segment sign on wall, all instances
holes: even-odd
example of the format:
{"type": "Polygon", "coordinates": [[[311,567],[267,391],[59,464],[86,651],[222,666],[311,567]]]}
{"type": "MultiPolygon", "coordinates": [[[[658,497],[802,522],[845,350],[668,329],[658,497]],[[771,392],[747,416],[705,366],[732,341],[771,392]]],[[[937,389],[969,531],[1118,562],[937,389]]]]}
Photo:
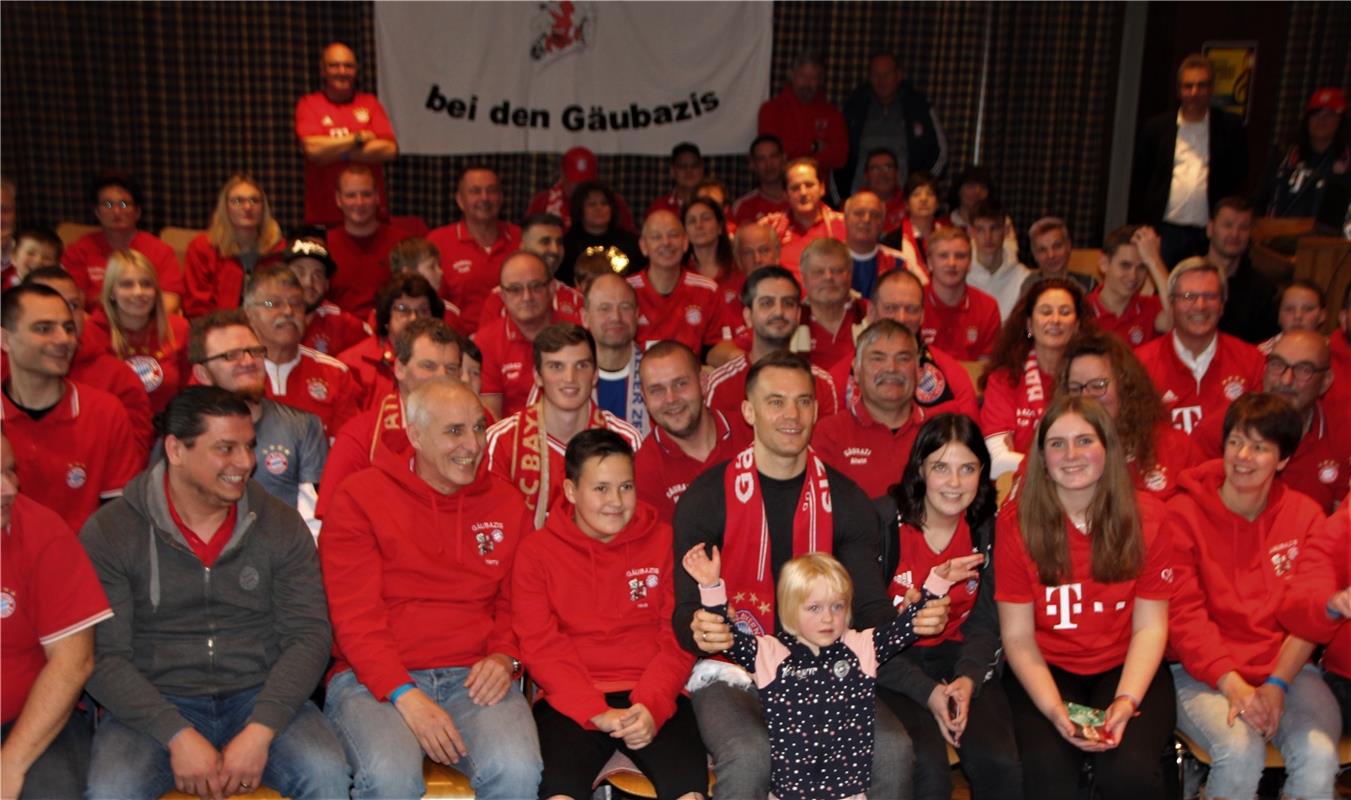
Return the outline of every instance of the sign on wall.
{"type": "Polygon", "coordinates": [[[756,134],[757,108],[768,97],[772,36],[772,4],[767,2],[465,2],[462,3],[382,2],[374,4],[379,97],[395,126],[402,154],[443,155],[482,152],[563,151],[580,144],[598,153],[668,155],[675,143],[693,141],[707,154],[742,154],[756,134]]]}
{"type": "Polygon", "coordinates": [[[1212,103],[1223,110],[1236,115],[1246,123],[1250,107],[1250,95],[1255,77],[1258,45],[1256,41],[1208,41],[1202,44],[1202,52],[1211,61],[1214,68],[1214,82],[1212,103]]]}

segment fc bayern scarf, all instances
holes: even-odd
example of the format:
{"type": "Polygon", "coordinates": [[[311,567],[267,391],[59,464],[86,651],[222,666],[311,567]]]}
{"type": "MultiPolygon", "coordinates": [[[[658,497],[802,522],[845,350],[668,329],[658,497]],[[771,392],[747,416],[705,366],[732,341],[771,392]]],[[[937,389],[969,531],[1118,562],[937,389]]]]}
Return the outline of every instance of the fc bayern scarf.
{"type": "MultiPolygon", "coordinates": [[[[549,510],[550,458],[542,401],[526,408],[521,412],[512,437],[509,470],[510,481],[525,495],[527,508],[533,511],[535,529],[542,528],[549,510]]],[[[606,428],[606,422],[601,409],[592,403],[590,409],[588,428],[606,428]]]]}
{"type": "MultiPolygon", "coordinates": [[[[759,477],[752,444],[736,455],[726,468],[724,489],[727,512],[722,555],[723,575],[732,599],[733,622],[747,632],[756,635],[771,635],[775,629],[775,592],[770,540],[759,477]]],[[[813,552],[831,553],[833,548],[833,521],[831,497],[824,464],[809,446],[803,486],[793,514],[793,557],[813,552]]]]}

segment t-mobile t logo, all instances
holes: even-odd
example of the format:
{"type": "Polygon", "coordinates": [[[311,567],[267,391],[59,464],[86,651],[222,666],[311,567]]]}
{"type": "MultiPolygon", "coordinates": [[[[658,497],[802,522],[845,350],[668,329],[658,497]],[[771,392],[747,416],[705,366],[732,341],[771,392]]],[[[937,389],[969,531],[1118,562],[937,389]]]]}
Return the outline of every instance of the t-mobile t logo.
{"type": "Polygon", "coordinates": [[[1075,629],[1079,626],[1072,621],[1073,616],[1082,613],[1082,586],[1078,583],[1049,587],[1045,587],[1046,599],[1046,615],[1052,617],[1058,617],[1057,623],[1052,627],[1056,630],[1064,630],[1075,629]]]}

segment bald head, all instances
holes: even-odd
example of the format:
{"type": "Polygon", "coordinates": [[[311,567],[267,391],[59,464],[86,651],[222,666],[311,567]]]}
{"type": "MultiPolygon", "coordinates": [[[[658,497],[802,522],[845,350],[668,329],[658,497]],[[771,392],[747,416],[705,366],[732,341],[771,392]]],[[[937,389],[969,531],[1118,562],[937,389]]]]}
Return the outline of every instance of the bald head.
{"type": "Polygon", "coordinates": [[[406,400],[406,424],[409,440],[415,451],[415,469],[419,477],[442,494],[452,493],[474,482],[486,445],[486,415],[481,404],[470,388],[463,383],[446,378],[434,378],[414,387],[406,400]]]}
{"type": "Polygon", "coordinates": [[[334,42],[325,48],[321,57],[320,68],[324,94],[335,102],[347,102],[353,97],[357,70],[357,62],[355,54],[348,46],[339,42],[334,42]]]}
{"type": "MultiPolygon", "coordinates": [[[[1330,369],[1330,348],[1325,337],[1316,331],[1292,330],[1281,335],[1268,357],[1263,377],[1264,391],[1285,397],[1300,413],[1307,413],[1313,405],[1330,387],[1335,377],[1330,369]],[[1308,377],[1300,377],[1301,371],[1308,377]]],[[[1339,376],[1344,380],[1351,376],[1339,376]]]]}
{"type": "Polygon", "coordinates": [[[780,244],[778,236],[770,226],[756,223],[739,226],[735,234],[734,255],[738,266],[746,275],[761,267],[780,264],[780,244]]]}
{"type": "Polygon", "coordinates": [[[661,271],[678,270],[687,248],[687,238],[682,224],[675,214],[666,210],[658,210],[648,215],[644,222],[640,243],[640,249],[649,260],[651,268],[661,271]]]}

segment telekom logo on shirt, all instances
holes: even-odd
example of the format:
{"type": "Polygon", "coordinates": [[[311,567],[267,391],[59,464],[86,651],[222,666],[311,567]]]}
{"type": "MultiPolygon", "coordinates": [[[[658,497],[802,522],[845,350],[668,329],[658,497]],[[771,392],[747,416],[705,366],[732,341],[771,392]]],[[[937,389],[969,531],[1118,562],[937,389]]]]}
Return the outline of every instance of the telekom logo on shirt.
{"type": "MultiPolygon", "coordinates": [[[[1083,613],[1082,592],[1082,584],[1074,583],[1050,587],[1045,587],[1046,615],[1056,620],[1053,630],[1071,630],[1079,627],[1074,617],[1083,613]]],[[[1103,602],[1092,602],[1090,612],[1099,614],[1108,612],[1109,608],[1103,602]]],[[[1117,612],[1124,610],[1126,605],[1125,601],[1119,601],[1112,605],[1110,611],[1117,612]]]]}
{"type": "Polygon", "coordinates": [[[1171,409],[1171,414],[1173,423],[1173,427],[1186,433],[1190,433],[1196,425],[1200,422],[1202,415],[1202,409],[1200,405],[1179,407],[1171,409]]]}

